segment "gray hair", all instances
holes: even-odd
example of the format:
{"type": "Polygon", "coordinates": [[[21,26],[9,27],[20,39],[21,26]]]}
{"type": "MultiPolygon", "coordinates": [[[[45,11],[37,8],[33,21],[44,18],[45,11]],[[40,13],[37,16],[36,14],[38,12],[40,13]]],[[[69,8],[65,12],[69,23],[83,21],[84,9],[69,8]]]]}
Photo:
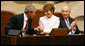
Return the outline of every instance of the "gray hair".
{"type": "Polygon", "coordinates": [[[35,7],[33,5],[29,5],[25,7],[25,13],[30,11],[34,12],[35,7]]]}
{"type": "Polygon", "coordinates": [[[67,5],[66,5],[62,7],[62,9],[66,7],[67,8],[68,8],[71,13],[71,7],[67,5]]]}

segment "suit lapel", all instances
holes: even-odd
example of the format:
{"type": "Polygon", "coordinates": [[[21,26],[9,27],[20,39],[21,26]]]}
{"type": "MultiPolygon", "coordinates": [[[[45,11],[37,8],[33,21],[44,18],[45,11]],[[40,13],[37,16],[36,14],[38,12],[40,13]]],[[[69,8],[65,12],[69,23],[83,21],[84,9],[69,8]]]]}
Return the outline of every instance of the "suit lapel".
{"type": "Polygon", "coordinates": [[[31,24],[32,20],[30,17],[28,20],[28,28],[26,32],[29,32],[31,28],[31,24]]]}
{"type": "Polygon", "coordinates": [[[67,27],[66,23],[63,17],[61,19],[62,22],[61,22],[64,27],[67,27]]]}
{"type": "Polygon", "coordinates": [[[69,23],[71,24],[74,20],[73,19],[69,17],[69,23]]]}
{"type": "Polygon", "coordinates": [[[32,19],[30,17],[29,22],[28,28],[29,27],[31,26],[32,19]]]}

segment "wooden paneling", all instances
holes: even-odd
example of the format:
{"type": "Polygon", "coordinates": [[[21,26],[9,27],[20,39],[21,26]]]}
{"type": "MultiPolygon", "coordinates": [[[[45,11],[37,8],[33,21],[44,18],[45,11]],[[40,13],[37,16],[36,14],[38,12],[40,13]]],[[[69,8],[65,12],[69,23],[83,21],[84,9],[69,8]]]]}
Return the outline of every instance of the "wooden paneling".
{"type": "Polygon", "coordinates": [[[5,11],[1,10],[1,34],[4,34],[4,27],[5,29],[7,22],[8,24],[9,19],[15,15],[15,13],[9,11],[5,11]]]}

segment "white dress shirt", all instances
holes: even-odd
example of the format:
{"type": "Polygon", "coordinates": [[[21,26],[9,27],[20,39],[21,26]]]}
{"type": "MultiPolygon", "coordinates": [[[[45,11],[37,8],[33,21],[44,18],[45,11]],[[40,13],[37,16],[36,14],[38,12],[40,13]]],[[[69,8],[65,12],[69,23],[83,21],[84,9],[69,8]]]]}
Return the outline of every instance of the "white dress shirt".
{"type": "Polygon", "coordinates": [[[27,17],[24,12],[24,17],[23,26],[22,31],[24,31],[26,25],[26,21],[29,19],[27,17]]]}
{"type": "MultiPolygon", "coordinates": [[[[28,19],[26,15],[25,14],[24,12],[24,17],[23,26],[22,31],[24,31],[24,30],[26,26],[26,22],[28,19]]],[[[22,32],[23,37],[25,34],[26,33],[22,32]]],[[[36,30],[35,27],[34,30],[36,30]]]]}
{"type": "Polygon", "coordinates": [[[51,16],[53,17],[49,18],[46,16],[40,17],[39,24],[40,27],[42,27],[44,32],[49,33],[50,33],[53,28],[58,28],[59,27],[59,23],[60,23],[59,17],[57,17],[53,15],[51,16]]]}

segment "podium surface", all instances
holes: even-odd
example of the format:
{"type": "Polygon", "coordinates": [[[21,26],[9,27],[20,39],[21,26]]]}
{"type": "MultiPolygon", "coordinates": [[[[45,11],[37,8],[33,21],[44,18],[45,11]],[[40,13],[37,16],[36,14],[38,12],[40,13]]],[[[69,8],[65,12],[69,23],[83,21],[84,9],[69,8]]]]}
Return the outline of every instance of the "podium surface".
{"type": "Polygon", "coordinates": [[[84,45],[84,35],[68,35],[64,36],[66,35],[62,36],[51,36],[53,35],[47,36],[43,35],[41,36],[37,35],[39,36],[27,36],[21,37],[11,36],[5,35],[1,35],[1,45],[84,45]]]}

